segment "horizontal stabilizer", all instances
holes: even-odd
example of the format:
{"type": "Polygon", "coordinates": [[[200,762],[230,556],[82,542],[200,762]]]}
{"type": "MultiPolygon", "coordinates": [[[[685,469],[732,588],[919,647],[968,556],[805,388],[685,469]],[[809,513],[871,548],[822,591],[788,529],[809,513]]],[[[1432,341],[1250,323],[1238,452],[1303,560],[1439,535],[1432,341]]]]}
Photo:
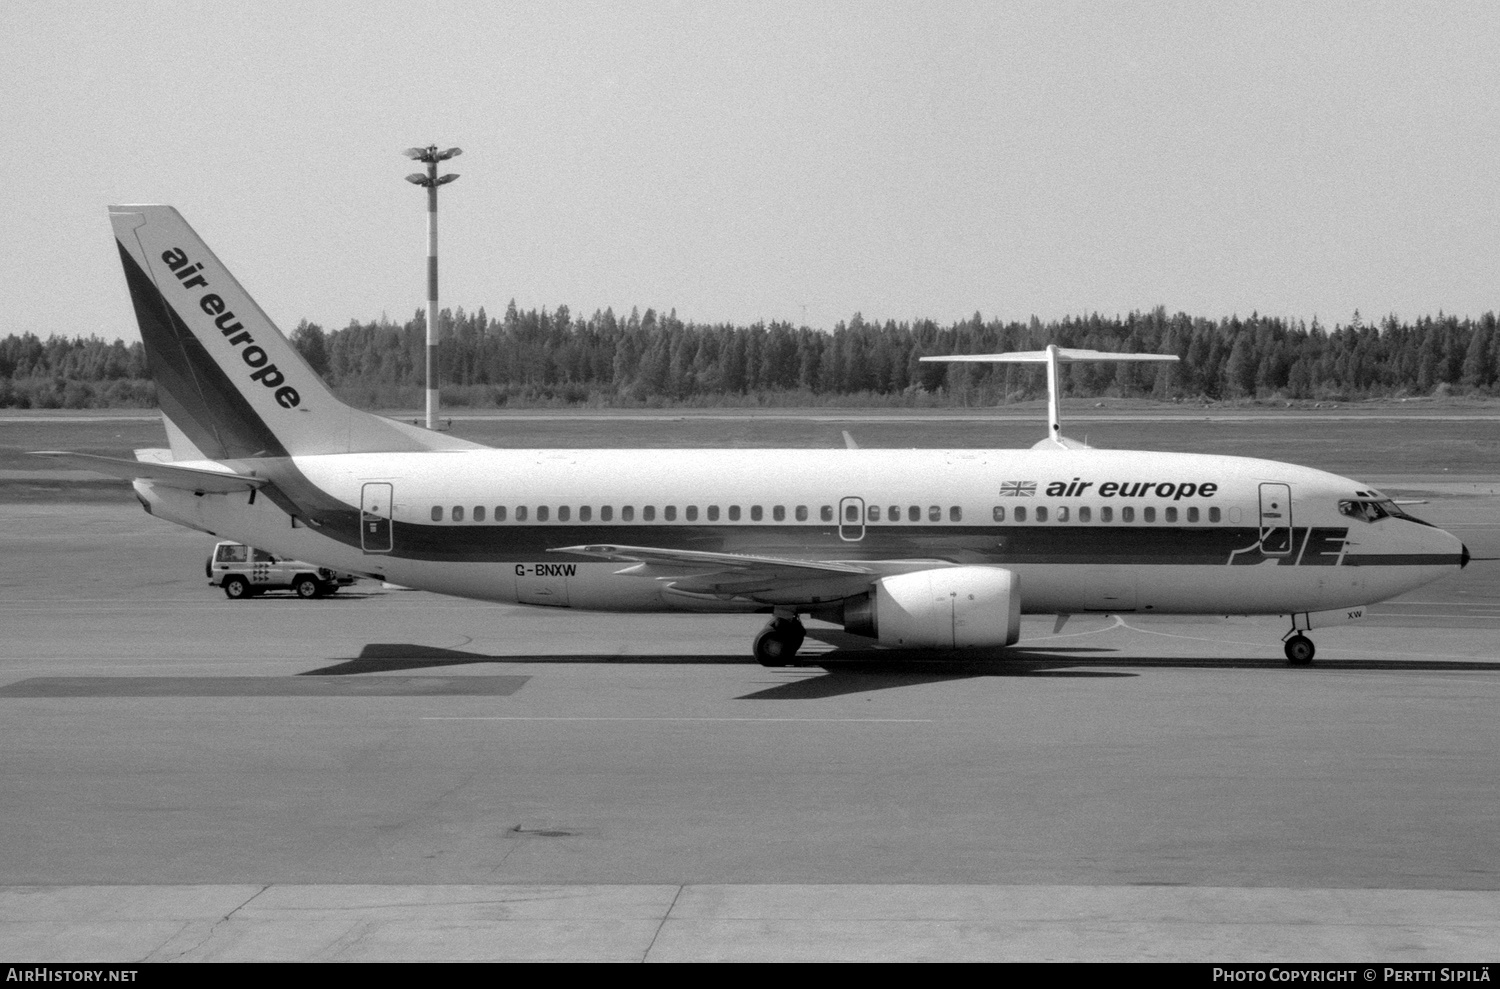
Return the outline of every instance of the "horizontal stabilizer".
{"type": "Polygon", "coordinates": [[[1176,362],[1180,359],[1175,355],[1101,351],[1050,347],[1046,350],[989,354],[921,357],[922,362],[1028,363],[1048,363],[1052,358],[1049,353],[1055,354],[1057,363],[1094,362],[1176,362]]]}
{"type": "Polygon", "coordinates": [[[47,457],[99,473],[128,480],[144,480],[197,493],[228,493],[254,490],[268,483],[266,479],[162,463],[108,457],[63,451],[35,451],[31,455],[47,457]]]}

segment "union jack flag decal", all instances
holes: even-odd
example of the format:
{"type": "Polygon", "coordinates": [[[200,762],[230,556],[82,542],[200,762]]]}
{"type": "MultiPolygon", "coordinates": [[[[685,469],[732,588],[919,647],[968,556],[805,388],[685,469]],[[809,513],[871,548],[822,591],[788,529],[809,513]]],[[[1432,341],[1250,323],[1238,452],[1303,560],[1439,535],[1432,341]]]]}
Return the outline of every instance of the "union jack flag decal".
{"type": "Polygon", "coordinates": [[[1000,497],[1031,497],[1035,495],[1037,484],[1033,481],[1018,481],[1014,482],[1002,482],[999,491],[1000,497]]]}

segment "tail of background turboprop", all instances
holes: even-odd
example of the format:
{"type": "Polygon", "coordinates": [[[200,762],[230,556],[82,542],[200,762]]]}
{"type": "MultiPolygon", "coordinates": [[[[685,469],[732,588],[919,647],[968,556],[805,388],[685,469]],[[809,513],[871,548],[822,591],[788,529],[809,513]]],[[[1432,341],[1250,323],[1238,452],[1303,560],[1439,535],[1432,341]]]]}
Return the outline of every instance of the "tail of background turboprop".
{"type": "Polygon", "coordinates": [[[110,206],[110,214],[145,350],[176,459],[202,458],[220,460],[321,454],[411,451],[474,448],[472,443],[353,409],[338,400],[175,209],[164,205],[110,206]]]}

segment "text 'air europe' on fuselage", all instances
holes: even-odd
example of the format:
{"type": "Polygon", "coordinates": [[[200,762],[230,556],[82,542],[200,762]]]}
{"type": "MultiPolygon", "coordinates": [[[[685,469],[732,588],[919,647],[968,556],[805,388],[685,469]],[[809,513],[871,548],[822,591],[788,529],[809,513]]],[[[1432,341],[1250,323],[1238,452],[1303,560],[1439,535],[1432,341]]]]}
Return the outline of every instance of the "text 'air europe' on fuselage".
{"type": "MultiPolygon", "coordinates": [[[[1098,483],[1076,477],[1069,481],[1048,481],[1043,493],[1050,497],[1079,497],[1092,488],[1094,496],[1104,498],[1155,498],[1165,500],[1180,500],[1186,498],[1212,498],[1218,493],[1219,485],[1214,482],[1163,482],[1109,481],[1098,483]]],[[[1001,486],[1000,495],[1012,497],[1027,497],[1035,495],[1037,485],[1033,482],[1007,482],[1001,486]]]]}

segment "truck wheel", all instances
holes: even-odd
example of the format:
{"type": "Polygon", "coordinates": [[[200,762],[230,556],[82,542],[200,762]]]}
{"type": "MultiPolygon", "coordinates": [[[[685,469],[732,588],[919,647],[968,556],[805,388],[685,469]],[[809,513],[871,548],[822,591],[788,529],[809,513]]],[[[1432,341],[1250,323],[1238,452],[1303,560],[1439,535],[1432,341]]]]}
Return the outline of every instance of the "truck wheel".
{"type": "Polygon", "coordinates": [[[304,599],[311,599],[321,596],[322,591],[319,582],[312,575],[301,575],[294,580],[293,589],[297,596],[304,599]]]}
{"type": "Polygon", "coordinates": [[[232,576],[225,579],[222,586],[227,598],[234,600],[242,600],[251,596],[251,589],[249,583],[241,576],[232,576]]]}

